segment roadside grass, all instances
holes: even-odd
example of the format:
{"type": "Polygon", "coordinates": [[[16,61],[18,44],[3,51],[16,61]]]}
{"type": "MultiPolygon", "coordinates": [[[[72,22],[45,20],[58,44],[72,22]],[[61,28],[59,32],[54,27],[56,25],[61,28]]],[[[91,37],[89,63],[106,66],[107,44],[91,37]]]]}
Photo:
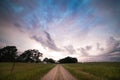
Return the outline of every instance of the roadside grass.
{"type": "Polygon", "coordinates": [[[12,65],[14,63],[0,63],[0,80],[40,80],[41,76],[42,78],[43,76],[44,75],[51,69],[56,65],[54,64],[45,64],[31,63],[17,63],[16,62],[15,67],[11,75],[10,73],[10,69],[11,71],[12,65]]]}
{"type": "Polygon", "coordinates": [[[71,64],[64,64],[63,66],[73,75],[79,80],[120,80],[120,63],[118,62],[107,62],[109,63],[105,62],[99,62],[97,63],[85,63],[71,64]]]}

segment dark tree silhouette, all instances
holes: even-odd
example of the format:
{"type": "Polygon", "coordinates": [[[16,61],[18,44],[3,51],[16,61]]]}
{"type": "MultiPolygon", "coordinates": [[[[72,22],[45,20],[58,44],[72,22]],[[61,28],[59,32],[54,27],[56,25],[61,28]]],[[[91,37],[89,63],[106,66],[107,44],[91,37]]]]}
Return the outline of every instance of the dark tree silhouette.
{"type": "Polygon", "coordinates": [[[14,62],[17,56],[17,48],[14,46],[7,46],[1,49],[0,50],[0,62],[14,62]]]}
{"type": "Polygon", "coordinates": [[[48,63],[55,63],[55,59],[54,61],[51,57],[49,60],[48,58],[48,63]]]}
{"type": "Polygon", "coordinates": [[[73,58],[68,56],[69,57],[66,57],[62,59],[61,59],[57,62],[62,63],[77,63],[78,62],[77,58],[73,58]]]}
{"type": "Polygon", "coordinates": [[[55,63],[55,60],[51,58],[47,59],[49,58],[44,58],[43,61],[49,63],[55,63]]]}
{"type": "Polygon", "coordinates": [[[43,54],[38,51],[39,50],[34,49],[30,49],[25,51],[18,57],[17,61],[24,62],[40,62],[41,60],[40,61],[39,57],[42,57],[43,54]]]}
{"type": "Polygon", "coordinates": [[[44,58],[43,60],[44,62],[48,62],[48,58],[44,58]]]}

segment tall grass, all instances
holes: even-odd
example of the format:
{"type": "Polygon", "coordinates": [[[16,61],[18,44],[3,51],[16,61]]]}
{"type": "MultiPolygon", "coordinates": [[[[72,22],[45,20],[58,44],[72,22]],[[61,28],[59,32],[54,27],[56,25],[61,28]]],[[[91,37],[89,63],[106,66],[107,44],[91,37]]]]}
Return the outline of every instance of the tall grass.
{"type": "Polygon", "coordinates": [[[31,63],[16,63],[15,67],[12,73],[10,73],[10,71],[12,67],[12,64],[14,63],[0,63],[0,80],[40,80],[41,77],[45,74],[56,65],[52,64],[45,64],[31,63]]]}
{"type": "Polygon", "coordinates": [[[110,62],[112,63],[88,63],[74,64],[64,64],[64,67],[69,71],[77,78],[79,79],[77,80],[120,80],[120,63],[115,62],[117,63],[110,62]]]}

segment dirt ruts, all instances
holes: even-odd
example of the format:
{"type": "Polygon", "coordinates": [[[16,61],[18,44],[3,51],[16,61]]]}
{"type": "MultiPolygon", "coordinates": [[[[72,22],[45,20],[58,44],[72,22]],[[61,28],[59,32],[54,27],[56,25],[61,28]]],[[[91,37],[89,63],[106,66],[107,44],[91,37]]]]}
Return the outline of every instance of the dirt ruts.
{"type": "Polygon", "coordinates": [[[59,64],[57,65],[44,76],[42,76],[44,77],[40,79],[42,80],[78,80],[72,76],[62,65],[59,64]]]}

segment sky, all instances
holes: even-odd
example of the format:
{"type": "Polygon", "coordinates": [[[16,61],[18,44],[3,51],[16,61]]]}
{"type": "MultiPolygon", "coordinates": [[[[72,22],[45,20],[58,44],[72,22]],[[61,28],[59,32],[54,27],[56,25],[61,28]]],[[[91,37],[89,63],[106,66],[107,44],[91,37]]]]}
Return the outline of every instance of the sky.
{"type": "Polygon", "coordinates": [[[7,46],[13,46],[13,45],[17,47],[19,54],[23,52],[28,49],[38,49],[42,54],[43,52],[43,58],[45,57],[52,58],[56,60],[58,60],[64,57],[68,56],[75,57],[81,62],[103,61],[110,61],[114,62],[116,61],[120,61],[120,0],[0,0],[0,48],[7,46]]]}

